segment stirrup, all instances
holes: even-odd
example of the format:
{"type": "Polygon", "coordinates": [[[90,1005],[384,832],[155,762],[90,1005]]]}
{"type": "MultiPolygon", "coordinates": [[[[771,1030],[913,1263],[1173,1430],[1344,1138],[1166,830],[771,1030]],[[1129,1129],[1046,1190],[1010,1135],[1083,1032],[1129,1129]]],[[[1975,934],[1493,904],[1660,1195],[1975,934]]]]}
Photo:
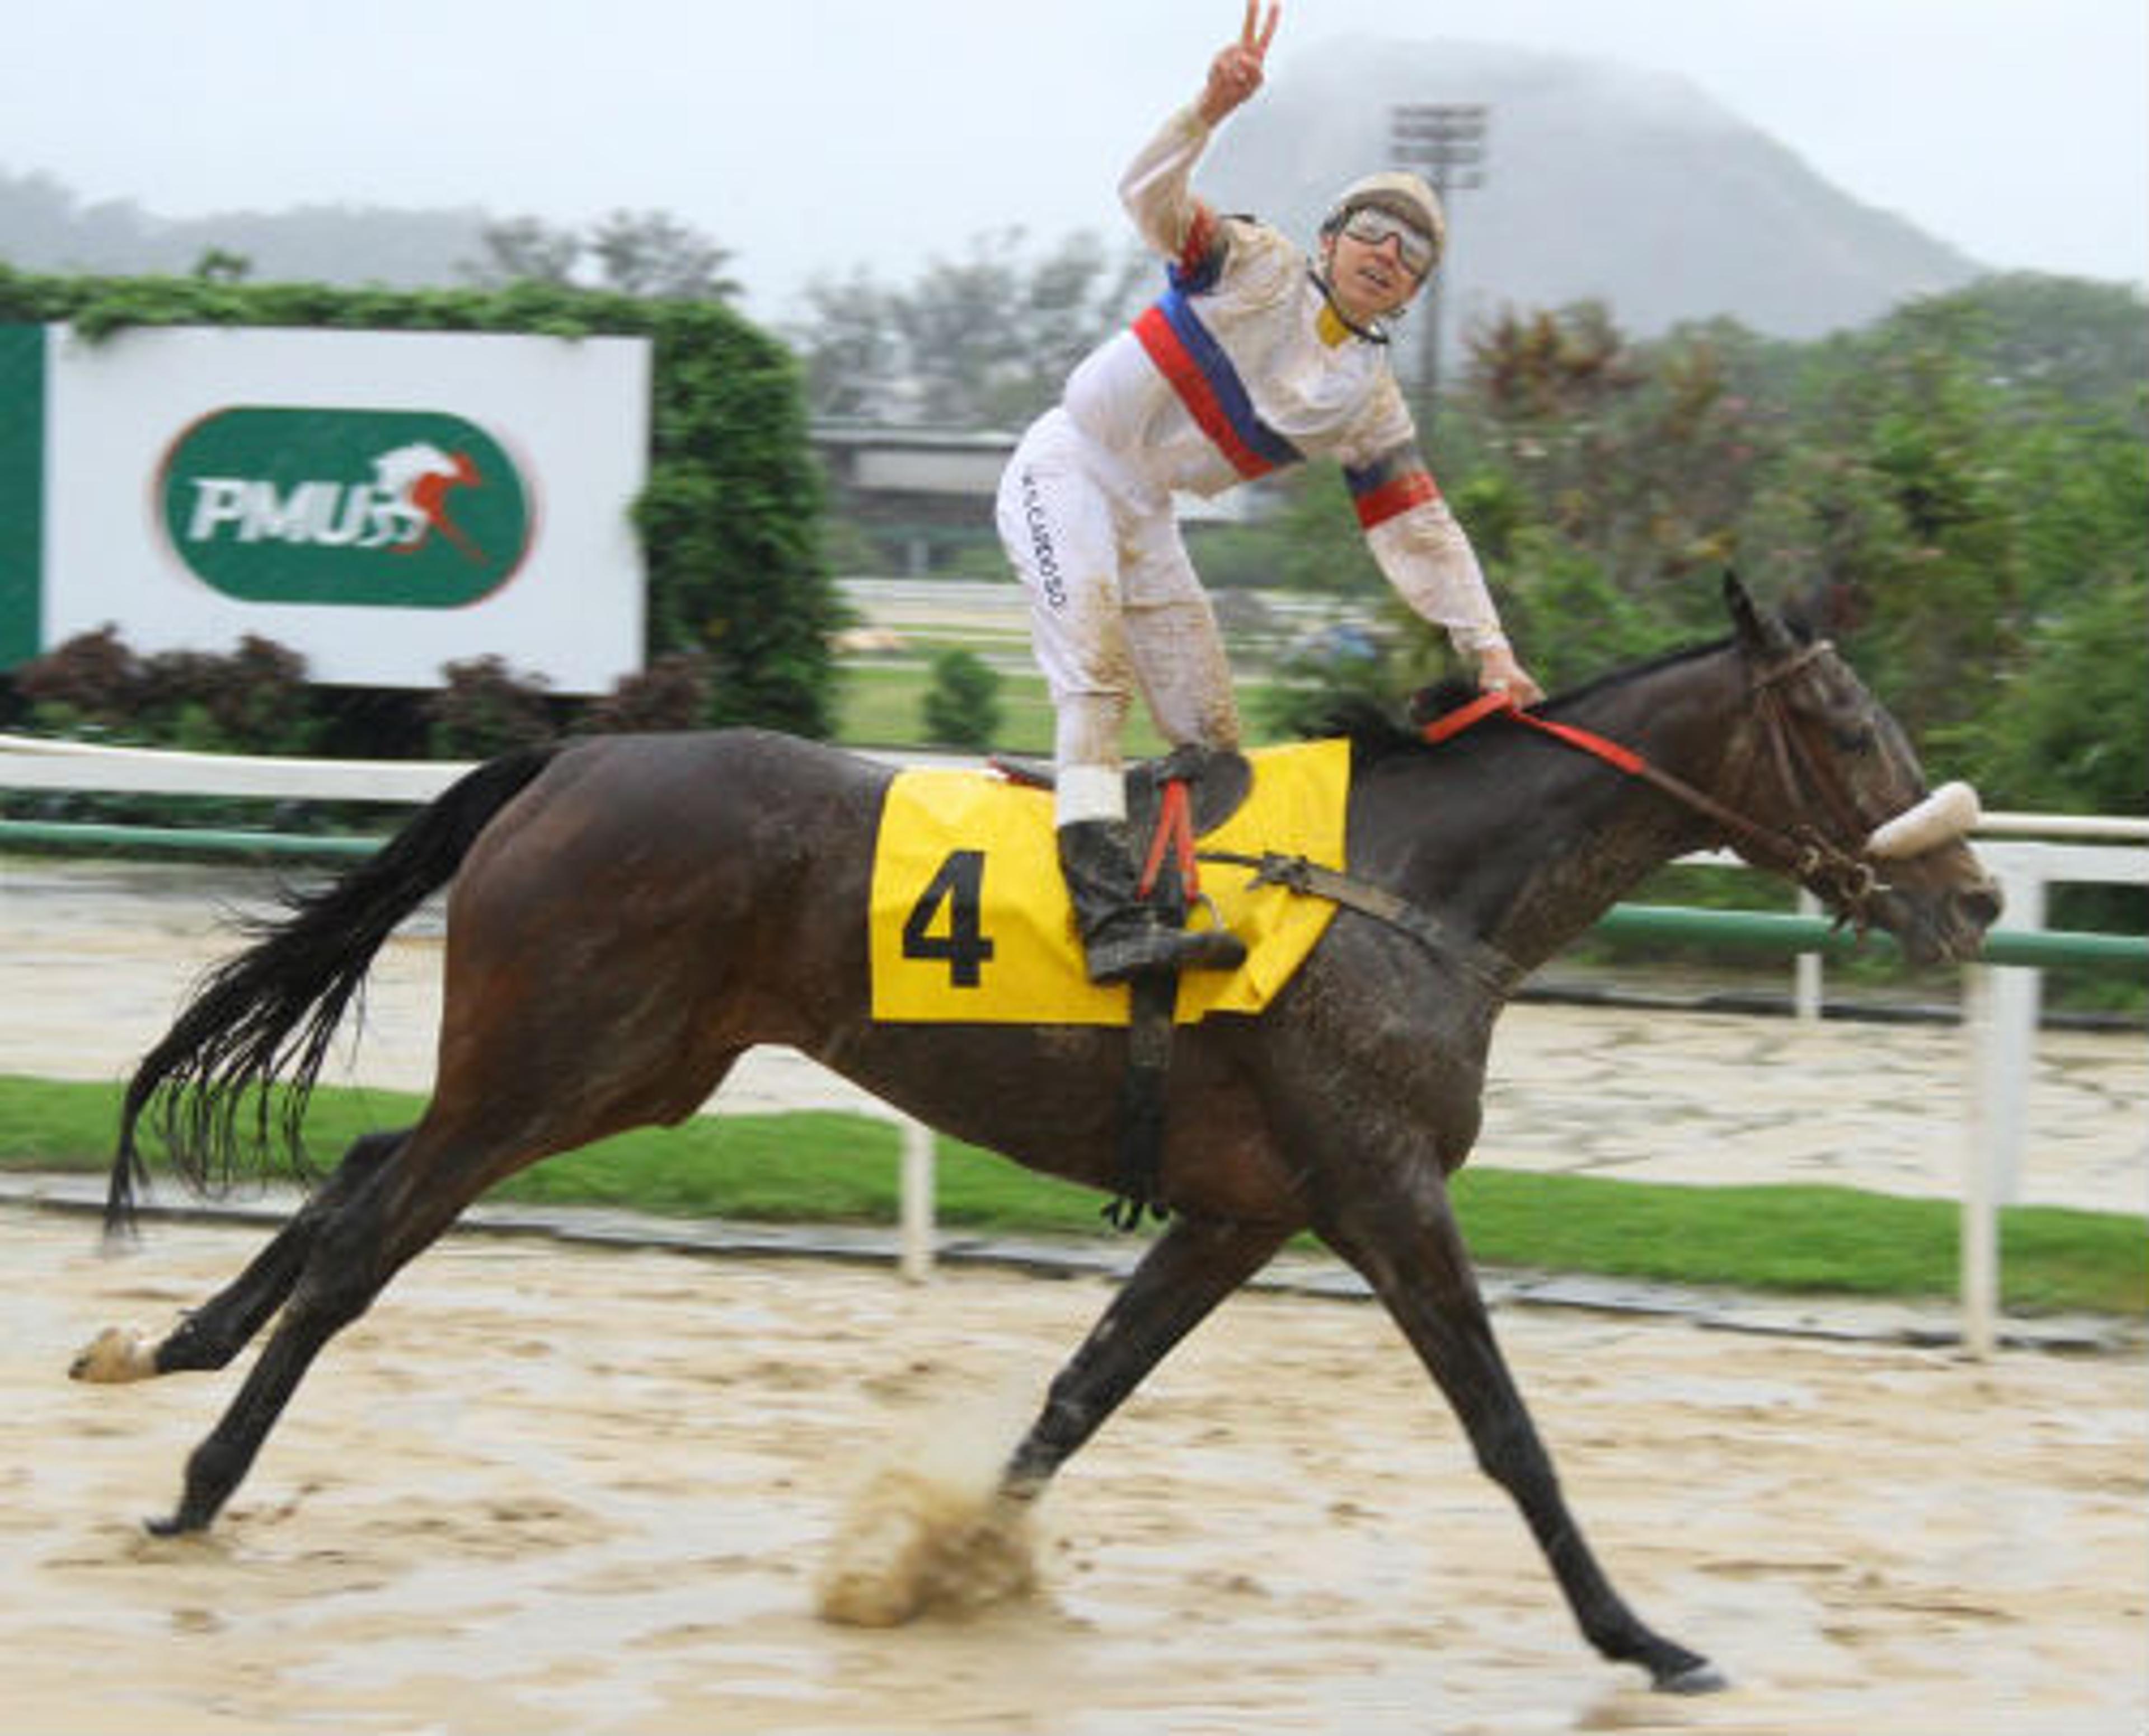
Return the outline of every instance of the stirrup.
{"type": "Polygon", "coordinates": [[[1119,932],[1103,932],[1085,943],[1085,968],[1090,981],[1100,984],[1116,984],[1142,976],[1189,970],[1230,970],[1243,964],[1247,955],[1243,942],[1228,929],[1220,928],[1175,928],[1157,919],[1118,923],[1119,932]]]}

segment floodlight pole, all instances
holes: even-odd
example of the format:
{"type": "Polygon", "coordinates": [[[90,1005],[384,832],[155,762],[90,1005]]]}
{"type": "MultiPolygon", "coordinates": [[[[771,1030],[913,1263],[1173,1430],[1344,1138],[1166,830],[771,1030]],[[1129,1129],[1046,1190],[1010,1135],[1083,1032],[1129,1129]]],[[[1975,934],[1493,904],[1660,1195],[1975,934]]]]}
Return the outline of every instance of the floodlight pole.
{"type": "MultiPolygon", "coordinates": [[[[1451,239],[1453,232],[1452,192],[1482,188],[1485,184],[1484,162],[1487,109],[1483,104],[1399,104],[1392,110],[1391,148],[1395,161],[1420,170],[1434,189],[1447,214],[1451,239]]],[[[1420,428],[1429,434],[1440,387],[1440,353],[1444,268],[1436,273],[1423,295],[1420,428]]]]}

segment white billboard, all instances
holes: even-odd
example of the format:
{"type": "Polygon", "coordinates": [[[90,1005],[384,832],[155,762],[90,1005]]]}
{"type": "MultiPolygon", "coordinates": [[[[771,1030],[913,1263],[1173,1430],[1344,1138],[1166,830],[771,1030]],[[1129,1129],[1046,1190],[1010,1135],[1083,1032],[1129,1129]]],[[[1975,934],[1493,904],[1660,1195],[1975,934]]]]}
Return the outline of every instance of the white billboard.
{"type": "Polygon", "coordinates": [[[604,692],[642,662],[645,572],[628,511],[647,480],[651,360],[647,340],[242,328],[132,328],[93,343],[59,325],[47,330],[41,637],[46,648],[110,622],[134,651],[227,651],[249,633],[303,653],[312,680],[341,686],[435,687],[445,663],[494,654],[566,693],[604,692]]]}

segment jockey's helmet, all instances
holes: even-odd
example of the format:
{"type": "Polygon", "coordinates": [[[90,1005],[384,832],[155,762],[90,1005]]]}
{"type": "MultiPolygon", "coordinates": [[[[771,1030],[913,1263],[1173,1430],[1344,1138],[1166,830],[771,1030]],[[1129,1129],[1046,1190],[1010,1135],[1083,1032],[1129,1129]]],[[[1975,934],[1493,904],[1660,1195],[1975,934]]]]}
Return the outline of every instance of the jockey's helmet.
{"type": "Polygon", "coordinates": [[[1346,187],[1334,201],[1321,227],[1324,238],[1339,232],[1354,212],[1369,207],[1384,210],[1430,238],[1434,266],[1445,251],[1447,228],[1443,209],[1432,188],[1422,177],[1409,170],[1391,169],[1367,175],[1346,187]]]}

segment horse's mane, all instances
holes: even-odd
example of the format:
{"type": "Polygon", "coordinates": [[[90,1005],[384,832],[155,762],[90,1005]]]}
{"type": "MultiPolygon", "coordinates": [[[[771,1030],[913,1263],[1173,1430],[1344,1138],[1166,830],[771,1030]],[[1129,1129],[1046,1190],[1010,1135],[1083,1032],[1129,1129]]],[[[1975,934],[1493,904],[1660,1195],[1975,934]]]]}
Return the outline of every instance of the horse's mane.
{"type": "MultiPolygon", "coordinates": [[[[1424,727],[1478,697],[1478,689],[1467,681],[1450,677],[1411,694],[1400,716],[1391,704],[1363,692],[1340,695],[1314,722],[1308,736],[1344,738],[1350,745],[1354,768],[1361,768],[1402,755],[1466,750],[1477,737],[1471,732],[1436,747],[1423,738],[1424,727]]],[[[1583,704],[1602,692],[1650,677],[1672,667],[1719,653],[1732,642],[1721,639],[1682,647],[1607,672],[1581,686],[1551,696],[1536,710],[1553,717],[1583,704]]]]}

